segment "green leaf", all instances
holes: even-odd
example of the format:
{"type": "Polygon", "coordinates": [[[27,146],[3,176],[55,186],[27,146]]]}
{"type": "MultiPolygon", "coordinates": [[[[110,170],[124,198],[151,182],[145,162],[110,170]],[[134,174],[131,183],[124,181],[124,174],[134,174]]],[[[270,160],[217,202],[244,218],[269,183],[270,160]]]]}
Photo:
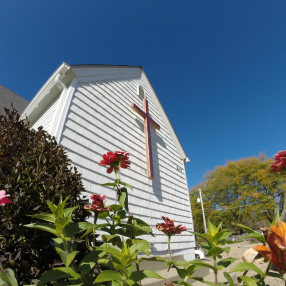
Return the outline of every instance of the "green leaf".
{"type": "Polygon", "coordinates": [[[193,259],[192,264],[197,265],[203,266],[209,268],[213,269],[213,270],[217,271],[217,268],[214,266],[210,264],[203,262],[199,260],[194,260],[193,259]]]}
{"type": "Polygon", "coordinates": [[[65,266],[68,267],[74,259],[75,257],[79,252],[80,251],[74,251],[70,253],[67,255],[67,258],[65,266]]]}
{"type": "Polygon", "coordinates": [[[228,281],[229,282],[229,286],[235,286],[234,282],[232,278],[227,272],[223,272],[224,276],[228,281]]]}
{"type": "Polygon", "coordinates": [[[101,252],[96,250],[87,254],[82,260],[79,265],[79,269],[82,274],[82,275],[86,275],[90,273],[90,272],[98,261],[99,259],[99,255],[101,252]]]}
{"type": "Polygon", "coordinates": [[[122,210],[122,206],[115,204],[114,204],[110,206],[110,211],[115,211],[122,210]]]}
{"type": "Polygon", "coordinates": [[[54,213],[56,211],[57,207],[56,205],[49,201],[48,200],[48,205],[52,213],[54,213]]]}
{"type": "Polygon", "coordinates": [[[137,254],[138,252],[142,251],[144,254],[149,256],[149,242],[145,240],[134,240],[136,239],[132,240],[133,245],[130,247],[130,251],[132,254],[135,253],[137,254]]]}
{"type": "Polygon", "coordinates": [[[247,276],[239,276],[241,277],[238,277],[242,279],[246,286],[257,286],[257,285],[256,281],[251,278],[247,276]]]}
{"type": "Polygon", "coordinates": [[[129,188],[133,191],[132,185],[131,187],[129,184],[128,184],[122,181],[119,181],[120,184],[125,186],[129,188]]]}
{"type": "Polygon", "coordinates": [[[221,227],[222,223],[221,222],[217,228],[216,226],[212,224],[210,220],[208,220],[207,223],[208,234],[209,234],[213,237],[218,233],[221,227]]]}
{"type": "Polygon", "coordinates": [[[54,213],[56,218],[61,218],[63,217],[64,209],[66,203],[69,198],[68,196],[64,201],[60,202],[59,204],[56,208],[55,212],[54,213]]]}
{"type": "Polygon", "coordinates": [[[67,220],[69,219],[63,218],[59,217],[61,218],[56,218],[56,220],[54,224],[55,224],[56,228],[63,229],[68,225],[71,224],[71,221],[67,220]]]}
{"type": "MultiPolygon", "coordinates": [[[[12,286],[18,286],[18,283],[15,275],[13,270],[9,268],[8,268],[4,270],[6,272],[0,271],[0,277],[3,281],[4,283],[0,285],[7,286],[5,285],[12,286]]],[[[0,281],[1,283],[1,279],[0,281]]]]}
{"type": "Polygon", "coordinates": [[[111,186],[115,187],[118,185],[115,183],[105,183],[103,184],[99,184],[102,186],[111,186]]]}
{"type": "Polygon", "coordinates": [[[134,218],[133,220],[134,224],[135,227],[142,230],[146,232],[153,232],[153,231],[149,224],[148,224],[142,220],[138,218],[134,218]]]}
{"type": "Polygon", "coordinates": [[[255,265],[251,263],[247,262],[243,262],[237,265],[229,271],[231,272],[229,273],[236,272],[243,272],[245,271],[252,270],[258,273],[258,274],[264,278],[265,278],[265,275],[261,269],[260,269],[255,265]]]}
{"type": "Polygon", "coordinates": [[[176,267],[175,267],[179,276],[181,279],[186,279],[184,278],[188,276],[188,271],[187,270],[176,267]]]}
{"type": "Polygon", "coordinates": [[[273,221],[272,220],[271,225],[275,225],[276,227],[278,220],[280,220],[279,210],[279,206],[278,205],[275,211],[273,221]]]}
{"type": "Polygon", "coordinates": [[[87,222],[79,222],[70,225],[66,227],[66,235],[70,238],[74,237],[75,235],[75,234],[79,233],[83,231],[96,229],[100,226],[87,222]]]}
{"type": "Polygon", "coordinates": [[[265,244],[266,243],[266,239],[265,239],[264,235],[261,234],[257,232],[258,233],[251,233],[245,236],[244,235],[244,239],[250,238],[254,238],[261,242],[265,244]]]}
{"type": "Polygon", "coordinates": [[[55,216],[53,214],[43,213],[42,214],[28,215],[31,217],[39,219],[50,222],[54,223],[55,221],[55,216]]]}
{"type": "Polygon", "coordinates": [[[246,226],[241,224],[236,224],[238,227],[242,228],[245,232],[250,233],[246,236],[249,238],[255,238],[260,241],[260,242],[264,244],[266,243],[266,239],[265,239],[264,235],[263,235],[258,232],[257,232],[246,226]]]}
{"type": "Polygon", "coordinates": [[[208,253],[208,256],[211,256],[216,257],[221,254],[224,250],[222,248],[218,247],[214,247],[210,249],[208,253]]]}
{"type": "Polygon", "coordinates": [[[166,259],[165,259],[159,256],[153,256],[151,257],[144,257],[139,260],[143,260],[152,261],[163,262],[167,262],[170,260],[166,259]]]}
{"type": "Polygon", "coordinates": [[[70,218],[74,210],[78,208],[80,206],[74,206],[76,207],[67,208],[63,210],[63,213],[64,217],[69,218],[70,218]]]}
{"type": "Polygon", "coordinates": [[[43,284],[65,278],[76,278],[74,279],[80,278],[80,275],[73,270],[72,268],[66,267],[58,267],[60,268],[55,268],[46,272],[40,279],[39,281],[42,285],[43,284]]]}
{"type": "Polygon", "coordinates": [[[182,260],[178,261],[173,261],[173,264],[176,266],[180,266],[189,267],[190,264],[191,266],[191,262],[189,261],[182,260]]]}
{"type": "Polygon", "coordinates": [[[105,244],[99,247],[97,247],[97,250],[101,250],[107,253],[112,255],[113,256],[118,259],[120,259],[122,251],[121,250],[119,247],[108,244],[105,244]]]}
{"type": "Polygon", "coordinates": [[[26,227],[38,229],[48,232],[49,232],[57,236],[60,236],[58,232],[57,231],[55,226],[47,223],[41,222],[37,222],[35,223],[30,224],[26,225],[23,225],[26,227]]]}
{"type": "Polygon", "coordinates": [[[102,235],[102,239],[104,243],[105,242],[111,243],[117,246],[120,246],[121,245],[121,241],[120,236],[116,235],[102,235]]]}
{"type": "Polygon", "coordinates": [[[208,238],[207,239],[208,235],[209,234],[202,234],[197,232],[191,231],[187,231],[192,234],[193,234],[198,237],[202,238],[204,240],[209,244],[210,242],[208,238]]]}
{"type": "Polygon", "coordinates": [[[120,188],[118,191],[118,201],[120,205],[120,206],[124,207],[128,212],[128,193],[126,188],[120,188]]]}
{"type": "Polygon", "coordinates": [[[241,224],[235,224],[239,227],[242,228],[245,232],[250,233],[255,233],[255,231],[249,227],[245,225],[241,224]]]}
{"type": "Polygon", "coordinates": [[[150,270],[143,270],[139,271],[136,271],[132,272],[131,277],[130,275],[130,280],[134,281],[132,282],[137,282],[147,278],[153,278],[160,279],[164,279],[164,278],[155,272],[150,270]]]}
{"type": "Polygon", "coordinates": [[[119,210],[116,215],[116,217],[120,217],[118,218],[122,219],[126,218],[126,211],[124,210],[119,210]]]}
{"type": "Polygon", "coordinates": [[[267,274],[267,276],[276,277],[277,278],[281,278],[281,277],[280,273],[269,271],[267,274]]]}
{"type": "Polygon", "coordinates": [[[99,273],[99,274],[95,280],[96,283],[110,281],[114,281],[112,280],[119,281],[123,281],[123,278],[119,272],[117,272],[110,270],[106,270],[99,273]]]}
{"type": "Polygon", "coordinates": [[[214,237],[214,239],[213,237],[214,242],[218,242],[223,243],[223,241],[227,239],[232,233],[233,232],[230,232],[226,229],[219,231],[214,237]]]}
{"type": "Polygon", "coordinates": [[[226,247],[221,249],[225,250],[224,251],[224,252],[229,253],[230,249],[230,247],[226,247]]]}
{"type": "Polygon", "coordinates": [[[220,260],[217,264],[219,269],[222,269],[227,267],[232,263],[238,259],[236,258],[226,258],[222,260],[220,260]]]}
{"type": "Polygon", "coordinates": [[[109,212],[103,212],[98,214],[98,218],[103,219],[104,219],[109,216],[109,212]]]}

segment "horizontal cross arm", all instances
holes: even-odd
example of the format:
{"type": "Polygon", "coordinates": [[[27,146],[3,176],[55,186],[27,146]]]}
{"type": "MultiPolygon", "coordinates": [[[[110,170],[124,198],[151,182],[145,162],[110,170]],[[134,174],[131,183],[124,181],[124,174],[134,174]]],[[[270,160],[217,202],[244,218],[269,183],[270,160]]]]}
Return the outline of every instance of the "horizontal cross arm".
{"type": "Polygon", "coordinates": [[[131,103],[131,108],[140,115],[144,118],[146,118],[146,113],[141,109],[134,103],[131,103]]]}
{"type": "Polygon", "coordinates": [[[154,120],[149,117],[150,121],[150,123],[155,129],[160,130],[160,125],[155,122],[154,120]]]}

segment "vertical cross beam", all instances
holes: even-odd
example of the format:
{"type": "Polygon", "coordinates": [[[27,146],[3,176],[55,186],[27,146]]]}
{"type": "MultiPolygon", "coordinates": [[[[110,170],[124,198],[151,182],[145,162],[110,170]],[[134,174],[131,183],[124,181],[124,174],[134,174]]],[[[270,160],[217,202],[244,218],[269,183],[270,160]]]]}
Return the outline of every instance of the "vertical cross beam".
{"type": "Polygon", "coordinates": [[[148,102],[146,98],[144,98],[143,101],[143,110],[140,108],[134,103],[131,104],[132,109],[144,118],[144,128],[145,138],[146,154],[147,172],[147,176],[149,179],[153,179],[154,177],[153,162],[152,153],[151,134],[150,125],[152,125],[155,129],[160,130],[160,125],[155,122],[149,115],[148,102]]]}

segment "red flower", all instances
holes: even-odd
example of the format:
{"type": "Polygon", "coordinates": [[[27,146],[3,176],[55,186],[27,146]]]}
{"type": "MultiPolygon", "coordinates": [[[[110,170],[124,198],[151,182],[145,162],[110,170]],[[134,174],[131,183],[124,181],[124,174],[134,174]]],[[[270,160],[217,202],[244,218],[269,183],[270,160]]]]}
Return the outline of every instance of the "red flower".
{"type": "Polygon", "coordinates": [[[119,164],[121,168],[128,168],[130,165],[129,157],[129,153],[121,151],[116,151],[114,152],[110,151],[106,153],[108,154],[104,154],[102,155],[103,159],[102,159],[99,164],[103,166],[109,166],[108,170],[107,168],[107,173],[111,173],[113,170],[114,168],[117,172],[119,169],[119,164]]]}
{"type": "Polygon", "coordinates": [[[90,210],[96,212],[107,212],[109,211],[109,207],[105,207],[104,205],[104,201],[107,197],[104,195],[102,196],[98,194],[94,194],[92,195],[91,196],[92,201],[91,205],[88,205],[84,206],[85,209],[90,210]]]}
{"type": "Polygon", "coordinates": [[[1,190],[0,193],[0,206],[5,206],[5,204],[10,204],[14,202],[6,197],[8,197],[11,196],[7,194],[6,196],[6,192],[5,190],[1,190]]]}
{"type": "Polygon", "coordinates": [[[273,157],[274,161],[270,166],[271,170],[271,172],[280,172],[284,170],[286,170],[286,151],[281,151],[273,157]]]}
{"type": "Polygon", "coordinates": [[[167,217],[162,216],[162,217],[165,222],[166,223],[158,223],[157,222],[155,230],[156,229],[160,231],[161,231],[170,236],[175,234],[179,234],[182,232],[187,230],[185,226],[184,228],[182,225],[175,226],[172,219],[170,219],[167,217]]]}
{"type": "Polygon", "coordinates": [[[263,256],[270,261],[276,266],[281,269],[286,270],[286,223],[279,221],[277,225],[277,226],[272,225],[270,228],[264,228],[263,231],[265,237],[268,243],[269,247],[269,248],[263,245],[258,245],[253,247],[253,249],[257,251],[263,256]]]}

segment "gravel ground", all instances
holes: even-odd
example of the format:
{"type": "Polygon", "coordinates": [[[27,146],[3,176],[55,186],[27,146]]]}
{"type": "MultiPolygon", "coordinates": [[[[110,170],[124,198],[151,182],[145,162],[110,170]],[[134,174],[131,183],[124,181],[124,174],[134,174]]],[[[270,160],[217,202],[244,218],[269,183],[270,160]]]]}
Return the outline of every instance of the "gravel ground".
{"type": "MultiPolygon", "coordinates": [[[[250,244],[247,242],[242,242],[244,243],[240,243],[228,245],[231,247],[230,251],[228,255],[224,254],[222,258],[231,257],[237,258],[237,261],[233,262],[226,270],[227,271],[231,269],[236,265],[242,262],[243,262],[242,257],[243,253],[248,249],[253,247],[256,244],[250,244]]],[[[267,277],[265,281],[269,286],[283,286],[285,285],[283,281],[281,279],[272,277],[267,277]]],[[[257,259],[255,263],[258,267],[264,271],[265,271],[268,263],[264,263],[263,257],[262,259],[257,259]]],[[[204,280],[214,282],[214,275],[212,271],[210,271],[208,275],[204,277],[204,280]]],[[[223,275],[222,271],[220,271],[218,278],[219,282],[227,281],[223,275]]],[[[192,281],[192,285],[196,286],[207,285],[204,283],[202,283],[198,281],[192,281]]],[[[237,276],[243,274],[241,273],[234,273],[234,276],[237,276]]],[[[254,274],[255,273],[250,271],[248,275],[254,274]]]]}

